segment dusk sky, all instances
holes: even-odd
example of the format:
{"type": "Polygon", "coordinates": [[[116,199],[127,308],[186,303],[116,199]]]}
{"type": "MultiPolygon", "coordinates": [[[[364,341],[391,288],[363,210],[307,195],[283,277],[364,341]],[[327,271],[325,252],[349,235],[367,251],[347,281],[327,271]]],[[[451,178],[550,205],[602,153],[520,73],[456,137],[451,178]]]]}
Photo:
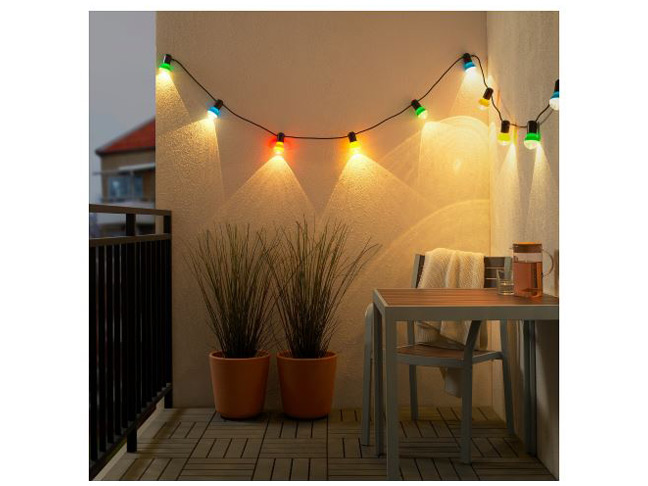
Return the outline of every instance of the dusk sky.
{"type": "Polygon", "coordinates": [[[155,12],[90,12],[90,78],[89,120],[90,202],[99,202],[100,195],[100,177],[92,174],[100,170],[99,158],[94,153],[95,149],[154,117],[155,111],[155,12]]]}

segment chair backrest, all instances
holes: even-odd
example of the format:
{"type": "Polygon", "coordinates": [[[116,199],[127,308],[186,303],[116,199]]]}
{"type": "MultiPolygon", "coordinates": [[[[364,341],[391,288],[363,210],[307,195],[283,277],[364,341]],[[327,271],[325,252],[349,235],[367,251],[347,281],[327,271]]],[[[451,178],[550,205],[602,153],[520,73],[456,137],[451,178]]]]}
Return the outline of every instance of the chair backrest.
{"type": "MultiPolygon", "coordinates": [[[[497,280],[497,270],[504,268],[505,260],[511,257],[499,257],[485,256],[484,259],[485,270],[484,275],[484,288],[495,288],[497,280]]],[[[421,254],[417,254],[415,255],[412,279],[412,287],[415,288],[418,286],[424,265],[425,255],[421,254]]]]}

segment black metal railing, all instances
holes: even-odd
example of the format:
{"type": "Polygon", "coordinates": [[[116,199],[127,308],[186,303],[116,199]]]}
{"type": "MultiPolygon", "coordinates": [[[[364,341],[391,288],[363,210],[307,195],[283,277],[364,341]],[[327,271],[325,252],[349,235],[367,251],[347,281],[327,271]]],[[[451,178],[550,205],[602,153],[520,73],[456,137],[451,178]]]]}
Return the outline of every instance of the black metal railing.
{"type": "Polygon", "coordinates": [[[137,450],[137,428],[154,410],[158,402],[164,397],[166,407],[172,407],[171,274],[171,211],[90,204],[90,213],[124,214],[126,219],[126,236],[89,239],[90,314],[89,318],[89,366],[90,380],[89,407],[90,413],[89,430],[90,478],[94,477],[126,440],[128,452],[137,450]],[[135,236],[137,214],[155,215],[162,218],[161,233],[135,236]]]}

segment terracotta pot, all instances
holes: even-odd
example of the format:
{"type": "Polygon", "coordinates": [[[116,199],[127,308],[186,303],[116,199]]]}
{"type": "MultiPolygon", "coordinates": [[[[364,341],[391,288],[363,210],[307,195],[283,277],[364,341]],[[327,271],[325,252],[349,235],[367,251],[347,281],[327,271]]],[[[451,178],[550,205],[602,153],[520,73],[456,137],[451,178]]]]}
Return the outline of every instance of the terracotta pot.
{"type": "Polygon", "coordinates": [[[312,359],[300,359],[292,358],[289,351],[277,353],[277,360],[282,403],[284,413],[289,416],[302,419],[313,419],[327,416],[331,409],[333,396],[337,355],[332,352],[327,352],[325,357],[312,359]]]}
{"type": "Polygon", "coordinates": [[[270,360],[270,353],[266,351],[260,351],[256,357],[250,358],[224,358],[221,351],[210,353],[209,358],[215,409],[225,418],[236,419],[250,418],[258,415],[262,412],[265,400],[267,380],[270,360]]]}

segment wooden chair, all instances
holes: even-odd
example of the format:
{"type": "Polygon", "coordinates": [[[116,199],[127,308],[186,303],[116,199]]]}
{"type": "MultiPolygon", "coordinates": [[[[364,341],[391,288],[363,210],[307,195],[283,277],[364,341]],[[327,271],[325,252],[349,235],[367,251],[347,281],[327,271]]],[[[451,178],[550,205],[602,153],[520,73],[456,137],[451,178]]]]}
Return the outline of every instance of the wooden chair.
{"type": "MultiPolygon", "coordinates": [[[[451,349],[415,343],[414,322],[407,322],[407,345],[398,348],[398,362],[409,365],[410,404],[412,420],[418,420],[417,366],[429,366],[462,369],[461,460],[465,463],[470,463],[470,449],[472,430],[472,385],[474,364],[494,360],[502,360],[507,429],[510,434],[514,433],[513,427],[512,404],[507,335],[507,321],[503,319],[500,323],[501,351],[474,350],[482,321],[472,321],[466,343],[463,349],[451,349]]],[[[362,419],[361,430],[361,442],[364,446],[369,444],[372,355],[373,319],[373,304],[369,304],[365,314],[365,340],[362,419]]],[[[504,266],[505,257],[484,257],[485,275],[484,288],[496,288],[496,271],[504,266]]],[[[412,287],[417,288],[423,268],[425,256],[420,254],[415,256],[412,280],[412,287]]],[[[376,378],[375,393],[382,393],[382,376],[376,378]]]]}

